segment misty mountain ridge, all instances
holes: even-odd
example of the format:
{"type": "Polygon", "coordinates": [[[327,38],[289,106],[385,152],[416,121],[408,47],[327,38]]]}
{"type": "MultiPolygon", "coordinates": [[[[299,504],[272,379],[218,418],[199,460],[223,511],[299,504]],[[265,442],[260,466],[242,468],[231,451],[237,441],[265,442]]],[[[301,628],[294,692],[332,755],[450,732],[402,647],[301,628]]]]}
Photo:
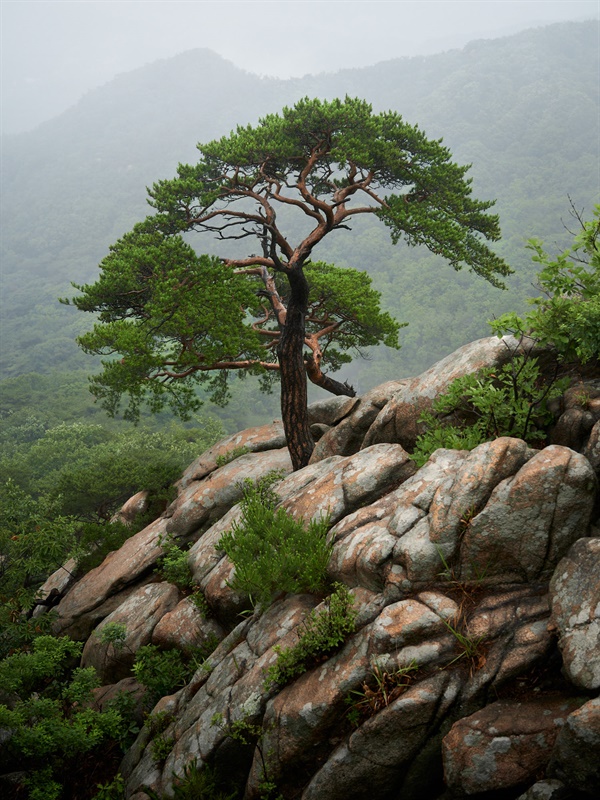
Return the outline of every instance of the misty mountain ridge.
{"type": "MultiPolygon", "coordinates": [[[[532,235],[560,241],[560,219],[568,217],[568,197],[589,212],[598,195],[598,22],[556,24],[497,39],[475,40],[464,47],[430,56],[404,57],[365,67],[283,80],[252,75],[208,49],[192,49],[123,74],[85,95],[75,106],[27,133],[4,137],[3,230],[4,375],[86,365],[91,370],[94,361],[78,353],[72,339],[91,322],[55,300],[71,292],[69,282],[92,281],[109,245],[147,213],[145,186],[174,174],[178,162],[196,161],[196,143],[209,141],[307,96],[329,99],[347,95],[365,98],[377,111],[393,109],[432,138],[443,138],[458,163],[471,163],[476,197],[496,199],[504,236],[497,249],[517,270],[508,293],[501,294],[468,273],[456,273],[426,252],[391,246],[381,226],[361,224],[327,243],[317,256],[368,271],[383,296],[384,307],[411,326],[402,332],[403,352],[386,356],[388,366],[404,374],[417,372],[463,343],[486,333],[485,319],[519,305],[530,292],[534,271],[523,242],[532,235]]],[[[374,374],[369,383],[381,382],[381,375],[374,374]]],[[[378,372],[376,362],[366,369],[378,372]]]]}

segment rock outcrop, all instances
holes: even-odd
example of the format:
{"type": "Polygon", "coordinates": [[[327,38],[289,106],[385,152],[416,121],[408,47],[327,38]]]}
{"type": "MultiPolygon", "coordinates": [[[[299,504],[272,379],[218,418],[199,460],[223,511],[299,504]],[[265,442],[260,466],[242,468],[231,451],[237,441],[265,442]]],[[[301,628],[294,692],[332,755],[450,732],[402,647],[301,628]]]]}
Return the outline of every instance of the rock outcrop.
{"type": "Polygon", "coordinates": [[[168,714],[164,739],[173,745],[164,761],[157,761],[147,725],[121,764],[129,799],[142,800],[150,790],[168,798],[175,780],[191,762],[235,776],[244,800],[264,798],[264,780],[272,781],[284,798],[341,800],[454,797],[501,791],[506,798],[560,797],[560,792],[576,791],[592,798],[600,789],[600,582],[600,539],[596,537],[598,520],[597,397],[588,398],[585,414],[564,415],[577,404],[570,395],[558,410],[553,444],[537,451],[518,439],[503,437],[466,451],[438,450],[420,470],[411,459],[419,413],[460,374],[504,362],[517,343],[488,338],[463,348],[418,378],[389,382],[358,399],[334,398],[311,406],[311,424],[320,437],[310,466],[293,474],[279,422],[229,437],[196,460],[178,482],[178,496],[164,515],[128,540],[95,569],[68,587],[59,607],[54,629],[85,642],[82,664],[95,666],[107,686],[128,677],[135,652],[146,643],[186,651],[209,642],[216,647],[184,688],[160,700],[156,709],[168,714]],[[329,517],[330,578],[350,588],[356,614],[355,630],[335,652],[313,661],[305,672],[283,687],[264,680],[283,648],[294,646],[311,611],[327,608],[327,600],[309,595],[279,596],[265,612],[240,617],[250,600],[231,589],[234,566],[216,545],[241,514],[242,481],[259,477],[279,470],[279,482],[273,485],[281,507],[298,520],[329,517]],[[213,616],[206,620],[199,605],[161,576],[156,568],[168,537],[189,547],[188,564],[213,616]],[[117,652],[102,632],[113,621],[126,627],[125,645],[117,652]],[[227,456],[239,446],[248,451],[226,464],[227,456]],[[244,743],[233,733],[241,727],[251,732],[244,743]]]}

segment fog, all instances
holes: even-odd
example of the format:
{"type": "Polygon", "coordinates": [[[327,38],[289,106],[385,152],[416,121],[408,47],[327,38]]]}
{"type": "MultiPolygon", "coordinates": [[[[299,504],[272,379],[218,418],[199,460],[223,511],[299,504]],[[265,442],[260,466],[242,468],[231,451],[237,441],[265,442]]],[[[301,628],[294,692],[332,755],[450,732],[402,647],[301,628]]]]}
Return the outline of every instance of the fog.
{"type": "Polygon", "coordinates": [[[504,36],[526,28],[560,21],[598,18],[600,3],[595,0],[393,0],[384,3],[377,0],[275,0],[268,2],[229,0],[212,1],[86,0],[1,0],[2,71],[1,120],[3,133],[23,132],[68,108],[86,92],[121,73],[192,48],[208,47],[249,72],[282,78],[369,65],[391,58],[429,54],[461,46],[471,39],[504,36]]]}

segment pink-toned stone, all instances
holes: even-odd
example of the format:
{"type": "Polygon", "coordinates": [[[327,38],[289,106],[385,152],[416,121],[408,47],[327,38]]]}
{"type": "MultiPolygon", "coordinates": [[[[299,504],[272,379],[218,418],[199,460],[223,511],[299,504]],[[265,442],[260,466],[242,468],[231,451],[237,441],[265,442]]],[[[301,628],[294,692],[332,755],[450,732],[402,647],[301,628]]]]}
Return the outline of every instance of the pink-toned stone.
{"type": "MultiPolygon", "coordinates": [[[[431,409],[433,401],[437,396],[445,392],[452,381],[466,374],[472,373],[484,367],[500,366],[509,360],[513,352],[518,352],[520,348],[519,342],[510,335],[501,339],[490,337],[467,344],[438,362],[420,376],[404,381],[402,385],[374,420],[364,438],[363,447],[382,442],[397,442],[411,452],[420,432],[418,420],[422,413],[431,409]]],[[[531,343],[527,342],[525,346],[531,347],[531,343]]]]}
{"type": "MultiPolygon", "coordinates": [[[[355,637],[348,642],[340,653],[335,655],[318,667],[303,675],[293,683],[281,691],[268,703],[263,724],[264,735],[263,747],[271,754],[270,771],[276,780],[282,777],[285,782],[285,772],[290,767],[296,768],[308,758],[311,765],[320,749],[327,741],[328,733],[345,708],[345,699],[349,692],[359,688],[369,672],[369,660],[365,641],[355,637]]],[[[257,752],[246,788],[247,798],[257,798],[261,795],[258,786],[262,777],[260,757],[257,752]]]]}
{"type": "Polygon", "coordinates": [[[291,472],[291,463],[288,451],[284,448],[265,452],[249,453],[238,458],[215,471],[202,480],[189,482],[171,506],[168,512],[170,516],[166,529],[169,534],[178,537],[185,537],[206,527],[221,517],[234,505],[240,501],[243,495],[243,482],[248,479],[255,480],[271,471],[279,470],[285,473],[291,472]]]}
{"type": "Polygon", "coordinates": [[[456,472],[450,473],[451,482],[447,481],[437,489],[429,510],[431,539],[439,544],[454,543],[466,525],[468,520],[484,507],[494,489],[501,481],[514,475],[533,455],[525,442],[519,439],[503,437],[490,442],[486,442],[473,449],[457,467],[456,472]]]}
{"type": "Polygon", "coordinates": [[[318,442],[312,454],[310,463],[315,463],[335,455],[351,455],[360,449],[366,432],[382,408],[400,387],[404,385],[405,381],[390,381],[375,388],[358,399],[353,408],[352,413],[327,432],[318,442]]]}
{"type": "MultiPolygon", "coordinates": [[[[328,516],[333,524],[349,514],[358,507],[374,501],[389,491],[391,486],[402,482],[416,472],[416,467],[402,448],[397,445],[377,445],[331,464],[327,461],[329,468],[325,474],[311,482],[289,499],[283,501],[282,506],[295,517],[300,517],[306,520],[328,516]]],[[[282,492],[287,488],[284,483],[281,487],[282,492]]]]}
{"type": "MultiPolygon", "coordinates": [[[[319,771],[313,776],[302,796],[304,800],[347,800],[351,798],[371,798],[392,796],[403,797],[402,776],[423,747],[429,733],[438,720],[442,718],[456,697],[458,686],[456,679],[448,673],[439,673],[433,677],[417,683],[380,712],[369,719],[336,748],[319,771]]],[[[408,795],[416,798],[415,789],[414,785],[408,795]]],[[[423,791],[422,778],[420,784],[423,791]]]]}
{"type": "Polygon", "coordinates": [[[132,524],[136,517],[146,512],[149,506],[149,491],[143,490],[134,495],[126,501],[119,511],[112,517],[111,521],[118,521],[128,526],[132,524]]]}
{"type": "Polygon", "coordinates": [[[360,398],[356,397],[333,396],[325,399],[311,403],[307,408],[309,425],[318,424],[326,425],[328,427],[336,425],[353,411],[360,402],[360,398]]]}
{"type": "Polygon", "coordinates": [[[122,547],[108,555],[100,566],[87,573],[70,589],[57,608],[58,618],[54,626],[55,633],[68,631],[75,623],[77,619],[101,605],[108,598],[133,583],[156,562],[162,553],[160,539],[165,536],[167,519],[158,519],[138,533],[126,540],[122,547]]]}
{"type": "Polygon", "coordinates": [[[550,585],[552,608],[552,626],[558,633],[566,674],[574,684],[588,690],[600,688],[600,538],[582,538],[577,541],[557,566],[550,585]]]}
{"type": "Polygon", "coordinates": [[[559,697],[545,697],[524,702],[510,701],[498,701],[455,723],[443,741],[444,774],[447,785],[468,795],[488,791],[502,790],[533,780],[547,764],[559,730],[570,713],[581,704],[581,700],[559,697]]]}
{"type": "Polygon", "coordinates": [[[405,646],[446,633],[447,629],[440,616],[425,605],[414,598],[397,602],[385,607],[372,625],[370,635],[372,652],[394,652],[405,646]]]}
{"type": "Polygon", "coordinates": [[[460,577],[471,577],[475,569],[488,577],[501,575],[504,580],[527,581],[549,576],[556,565],[574,541],[587,533],[596,491],[596,479],[587,459],[567,448],[552,445],[539,452],[520,469],[515,476],[504,480],[495,488],[485,508],[469,522],[463,537],[460,552],[460,577]]]}
{"type": "Polygon", "coordinates": [[[176,606],[179,596],[177,588],[167,582],[146,585],[137,590],[99,625],[84,646],[81,663],[85,667],[94,666],[103,683],[111,683],[128,676],[135,654],[140,647],[151,642],[152,633],[159,620],[176,606]],[[118,646],[111,643],[105,643],[101,640],[103,628],[112,623],[123,625],[126,631],[122,645],[118,646]]]}
{"type": "MultiPolygon", "coordinates": [[[[48,599],[49,595],[53,593],[58,597],[63,596],[68,588],[75,583],[76,579],[75,575],[77,566],[76,560],[72,558],[67,561],[52,574],[39,589],[37,593],[37,597],[44,600],[48,599]]],[[[39,605],[33,609],[33,617],[37,618],[47,612],[49,606],[39,605]]]]}
{"type": "Polygon", "coordinates": [[[125,694],[132,696],[135,701],[133,712],[133,716],[135,721],[138,725],[142,725],[144,721],[144,700],[147,690],[132,677],[128,677],[123,679],[115,684],[111,684],[96,688],[92,692],[94,700],[94,705],[98,710],[103,711],[111,705],[120,695],[125,694]]]}
{"type": "Polygon", "coordinates": [[[164,649],[176,648],[182,650],[205,647],[210,644],[214,646],[225,637],[225,629],[213,618],[205,619],[193,600],[188,597],[183,599],[173,610],[167,613],[159,620],[152,634],[152,643],[164,649]]]}

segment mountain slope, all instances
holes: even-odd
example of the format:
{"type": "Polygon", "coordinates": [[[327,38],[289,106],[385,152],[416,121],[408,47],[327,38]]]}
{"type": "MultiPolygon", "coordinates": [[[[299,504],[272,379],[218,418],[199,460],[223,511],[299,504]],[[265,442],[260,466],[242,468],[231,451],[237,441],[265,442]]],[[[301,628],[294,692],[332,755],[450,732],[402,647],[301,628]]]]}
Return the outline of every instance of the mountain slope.
{"type": "Polygon", "coordinates": [[[471,163],[476,196],[496,199],[504,234],[499,250],[517,270],[508,293],[500,294],[469,274],[455,274],[429,254],[390,245],[382,228],[369,224],[330,241],[317,255],[370,271],[388,309],[409,323],[400,355],[379,364],[378,358],[359,374],[361,390],[382,380],[382,372],[414,373],[462,343],[485,333],[485,319],[523,302],[535,273],[522,243],[531,235],[560,241],[560,218],[566,216],[569,194],[577,207],[590,208],[598,193],[598,27],[595,22],[558,24],[501,39],[472,42],[466,48],[428,57],[399,59],[367,68],[286,81],[249,75],[208,50],[194,50],[128,73],[85,96],[76,106],[34,131],[5,139],[3,158],[3,352],[1,365],[4,376],[91,363],[75,350],[73,339],[90,321],[57,303],[57,296],[70,293],[69,283],[90,281],[109,245],[146,212],[144,187],[159,178],[172,176],[177,162],[195,159],[195,144],[227,133],[237,123],[246,124],[305,95],[330,97],[348,94],[367,98],[377,110],[391,107],[435,137],[443,136],[458,162],[471,163]]]}

